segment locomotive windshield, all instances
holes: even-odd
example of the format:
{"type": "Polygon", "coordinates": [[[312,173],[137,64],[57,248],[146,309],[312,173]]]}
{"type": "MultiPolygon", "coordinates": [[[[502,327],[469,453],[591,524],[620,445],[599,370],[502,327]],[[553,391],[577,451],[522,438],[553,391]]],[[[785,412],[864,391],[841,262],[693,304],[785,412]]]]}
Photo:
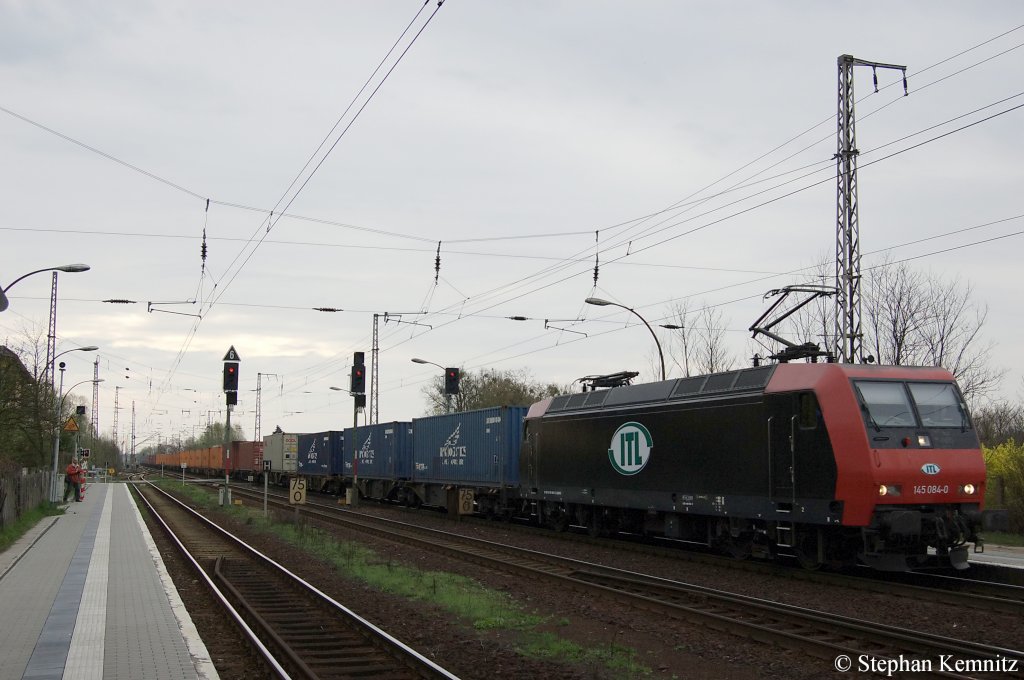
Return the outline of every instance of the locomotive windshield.
{"type": "Polygon", "coordinates": [[[873,428],[890,427],[967,428],[967,415],[955,386],[951,383],[938,383],[887,381],[855,381],[855,387],[861,399],[862,408],[869,423],[873,428]]]}
{"type": "Polygon", "coordinates": [[[911,392],[922,422],[925,427],[964,427],[967,421],[966,414],[963,409],[958,394],[952,384],[934,383],[908,383],[911,392]]]}

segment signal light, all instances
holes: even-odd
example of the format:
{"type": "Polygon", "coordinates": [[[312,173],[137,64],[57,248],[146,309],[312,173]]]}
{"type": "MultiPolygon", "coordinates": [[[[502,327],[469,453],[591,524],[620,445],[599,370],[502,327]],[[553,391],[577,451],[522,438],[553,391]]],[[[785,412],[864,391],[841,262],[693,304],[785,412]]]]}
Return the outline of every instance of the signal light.
{"type": "Polygon", "coordinates": [[[458,368],[445,368],[445,394],[450,395],[459,393],[460,372],[458,368]]]}
{"type": "Polygon", "coordinates": [[[351,376],[350,393],[355,394],[365,394],[365,369],[363,365],[356,365],[352,367],[351,376]]]}
{"type": "Polygon", "coordinates": [[[239,378],[238,374],[239,366],[238,362],[225,362],[224,366],[223,381],[223,389],[225,392],[238,391],[239,378]]]}

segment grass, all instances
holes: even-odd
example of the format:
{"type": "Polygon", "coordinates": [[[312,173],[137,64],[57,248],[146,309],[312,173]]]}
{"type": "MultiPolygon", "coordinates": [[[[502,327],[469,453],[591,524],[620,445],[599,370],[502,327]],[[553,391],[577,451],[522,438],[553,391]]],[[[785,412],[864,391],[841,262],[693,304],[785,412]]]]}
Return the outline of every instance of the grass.
{"type": "Polygon", "coordinates": [[[8,548],[45,517],[63,514],[63,510],[52,504],[47,503],[26,513],[12,524],[0,530],[0,553],[8,548]]]}
{"type": "Polygon", "coordinates": [[[1024,546],[1024,535],[1018,534],[999,532],[983,532],[983,536],[986,544],[1021,547],[1024,546]]]}
{"type": "MultiPolygon", "coordinates": [[[[621,645],[613,644],[595,647],[585,647],[540,628],[547,624],[566,628],[571,622],[563,617],[555,621],[528,612],[508,594],[490,589],[469,578],[445,572],[420,570],[396,563],[356,543],[338,541],[329,534],[304,522],[278,522],[263,517],[262,511],[242,506],[226,506],[223,511],[257,530],[269,533],[335,566],[338,570],[383,592],[413,600],[430,603],[458,617],[477,631],[503,631],[516,635],[516,650],[525,657],[582,665],[589,668],[606,667],[618,677],[640,678],[652,676],[652,671],[636,661],[635,651],[621,645]]],[[[158,484],[179,493],[185,493],[198,505],[209,508],[217,507],[217,498],[194,486],[167,481],[158,484]]]]}
{"type": "Polygon", "coordinates": [[[604,667],[615,672],[615,677],[633,678],[652,676],[652,671],[635,660],[635,650],[619,645],[614,644],[593,648],[584,647],[550,633],[534,631],[527,631],[520,639],[519,652],[528,657],[565,661],[590,667],[604,667]]]}

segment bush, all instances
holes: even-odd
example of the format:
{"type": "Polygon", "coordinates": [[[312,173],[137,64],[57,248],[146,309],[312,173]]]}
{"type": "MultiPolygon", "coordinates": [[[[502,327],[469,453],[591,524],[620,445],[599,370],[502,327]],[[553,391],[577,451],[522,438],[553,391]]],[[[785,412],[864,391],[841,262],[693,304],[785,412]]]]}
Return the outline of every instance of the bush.
{"type": "Polygon", "coordinates": [[[985,501],[989,509],[1004,508],[1009,512],[1010,530],[1017,532],[1024,532],[1024,444],[1019,444],[1012,439],[994,447],[983,447],[987,473],[985,501]]]}

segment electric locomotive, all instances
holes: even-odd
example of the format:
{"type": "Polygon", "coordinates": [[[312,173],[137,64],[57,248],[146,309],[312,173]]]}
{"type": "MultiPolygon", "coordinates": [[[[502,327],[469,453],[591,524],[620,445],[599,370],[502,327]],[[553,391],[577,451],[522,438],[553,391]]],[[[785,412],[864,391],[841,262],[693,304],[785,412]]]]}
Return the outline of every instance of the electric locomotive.
{"type": "Polygon", "coordinates": [[[951,373],[940,368],[804,363],[781,364],[561,396],[533,404],[526,417],[520,464],[521,497],[544,523],[562,530],[570,524],[586,526],[594,534],[622,531],[655,534],[704,543],[741,557],[792,553],[807,567],[862,563],[882,571],[937,566],[966,568],[969,543],[982,550],[979,531],[985,480],[984,461],[965,404],[951,373]]]}

